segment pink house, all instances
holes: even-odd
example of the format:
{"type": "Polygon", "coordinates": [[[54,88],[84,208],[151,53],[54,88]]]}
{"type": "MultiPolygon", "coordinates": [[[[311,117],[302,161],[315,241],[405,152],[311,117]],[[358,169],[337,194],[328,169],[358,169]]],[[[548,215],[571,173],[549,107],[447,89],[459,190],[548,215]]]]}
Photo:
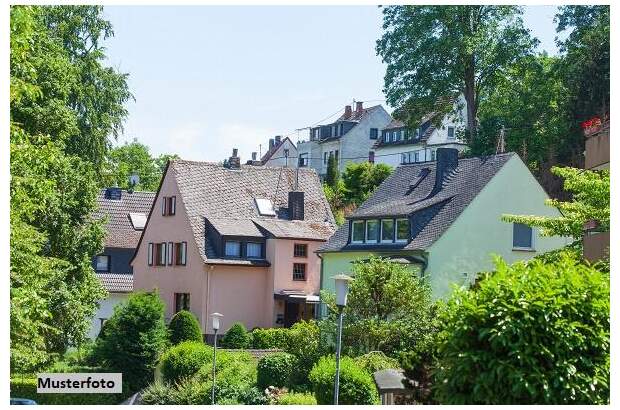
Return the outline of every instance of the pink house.
{"type": "Polygon", "coordinates": [[[312,318],[317,314],[320,284],[320,260],[315,252],[335,231],[335,222],[315,170],[239,165],[239,158],[234,155],[225,166],[213,163],[176,160],[169,162],[132,262],[135,290],[158,290],[166,305],[166,319],[181,309],[189,309],[199,320],[205,335],[213,333],[209,317],[214,311],[224,315],[221,331],[226,331],[233,322],[241,321],[247,328],[289,326],[301,318],[312,318]]]}

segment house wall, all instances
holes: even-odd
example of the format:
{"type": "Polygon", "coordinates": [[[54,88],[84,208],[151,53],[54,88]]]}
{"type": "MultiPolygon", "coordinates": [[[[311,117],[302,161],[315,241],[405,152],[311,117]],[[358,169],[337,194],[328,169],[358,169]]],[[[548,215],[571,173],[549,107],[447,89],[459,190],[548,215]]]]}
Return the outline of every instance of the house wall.
{"type": "MultiPolygon", "coordinates": [[[[103,252],[98,255],[110,255],[110,267],[109,272],[114,273],[132,274],[132,269],[130,265],[131,257],[132,259],[135,249],[131,248],[118,248],[106,247],[103,252]]],[[[96,271],[96,257],[94,257],[92,261],[92,266],[96,271]]]]}
{"type": "Polygon", "coordinates": [[[132,264],[134,272],[134,290],[149,290],[157,289],[166,306],[165,316],[166,320],[170,319],[174,313],[175,306],[174,293],[190,293],[190,310],[198,319],[205,334],[208,320],[205,315],[206,308],[207,280],[204,263],[196,245],[188,219],[184,203],[173,173],[170,169],[165,175],[161,188],[156,198],[154,207],[144,231],[142,240],[132,264]],[[183,266],[148,266],[148,243],[165,242],[187,242],[187,264],[183,266]],[[161,202],[163,196],[176,196],[176,211],[174,216],[161,216],[161,202]]]}
{"type": "Polygon", "coordinates": [[[356,126],[341,138],[341,145],[340,158],[358,158],[353,160],[341,160],[339,169],[342,174],[347,164],[351,162],[358,163],[368,161],[368,155],[377,139],[370,139],[370,128],[377,128],[379,135],[382,128],[386,127],[390,123],[392,119],[388,112],[381,106],[379,106],[366,115],[356,126]]]}
{"type": "Polygon", "coordinates": [[[88,335],[88,339],[95,339],[98,335],[101,329],[102,318],[104,320],[108,319],[113,315],[114,307],[126,301],[129,295],[128,293],[109,293],[109,296],[105,299],[99,301],[99,307],[93,317],[91,322],[91,326],[88,335]]]}
{"type": "Polygon", "coordinates": [[[297,167],[297,157],[298,153],[297,149],[292,142],[288,139],[284,139],[282,143],[277,150],[265,164],[265,166],[277,167],[280,166],[297,167]],[[289,149],[288,160],[285,156],[284,150],[289,149]]]}
{"type": "Polygon", "coordinates": [[[515,155],[510,159],[442,236],[428,249],[429,257],[428,265],[425,276],[429,276],[434,298],[442,298],[449,295],[454,284],[461,285],[473,281],[476,273],[490,270],[494,267],[492,254],[501,255],[509,264],[518,260],[527,260],[541,253],[562,247],[569,243],[569,239],[558,237],[541,237],[535,228],[534,233],[534,251],[522,251],[512,250],[512,223],[503,222],[501,218],[503,214],[520,214],[558,217],[560,212],[554,208],[545,206],[544,202],[548,197],[545,192],[519,157],[515,155]]]}

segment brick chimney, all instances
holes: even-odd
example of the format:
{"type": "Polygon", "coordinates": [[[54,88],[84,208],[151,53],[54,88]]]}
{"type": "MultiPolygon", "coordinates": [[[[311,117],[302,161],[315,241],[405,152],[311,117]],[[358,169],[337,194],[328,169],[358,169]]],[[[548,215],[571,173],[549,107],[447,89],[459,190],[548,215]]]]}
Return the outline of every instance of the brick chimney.
{"type": "Polygon", "coordinates": [[[275,139],[271,138],[269,140],[269,151],[273,149],[274,145],[274,140],[275,139]]]}
{"type": "Polygon", "coordinates": [[[344,115],[344,119],[346,119],[350,118],[352,114],[352,110],[350,105],[346,105],[345,108],[344,115]]]}
{"type": "Polygon", "coordinates": [[[359,115],[363,110],[363,102],[356,102],[356,113],[359,115]]]}
{"type": "Polygon", "coordinates": [[[240,167],[240,159],[237,154],[238,154],[238,150],[237,148],[233,148],[232,155],[229,159],[228,162],[229,168],[234,169],[239,169],[240,167]]]}
{"type": "Polygon", "coordinates": [[[288,212],[290,220],[304,220],[304,191],[290,191],[288,194],[288,212]]]}
{"type": "Polygon", "coordinates": [[[252,152],[251,155],[252,161],[256,161],[257,159],[257,152],[252,152]]]}
{"type": "Polygon", "coordinates": [[[448,175],[458,167],[458,150],[453,148],[438,148],[436,151],[436,171],[435,184],[431,192],[428,197],[431,197],[437,194],[441,190],[448,175]]]}
{"type": "Polygon", "coordinates": [[[275,136],[275,145],[279,145],[281,141],[281,136],[277,135],[279,136],[275,136]]]}

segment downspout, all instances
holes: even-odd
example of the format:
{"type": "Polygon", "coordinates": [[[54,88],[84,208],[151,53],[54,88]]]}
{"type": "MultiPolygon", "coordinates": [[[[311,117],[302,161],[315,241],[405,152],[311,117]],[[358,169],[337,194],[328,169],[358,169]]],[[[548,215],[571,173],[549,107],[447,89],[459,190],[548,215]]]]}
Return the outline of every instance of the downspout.
{"type": "Polygon", "coordinates": [[[316,319],[320,319],[323,315],[323,311],[322,313],[323,308],[323,304],[320,298],[320,292],[323,288],[323,284],[324,260],[321,254],[317,252],[317,256],[318,256],[321,262],[320,267],[320,277],[319,298],[319,307],[318,318],[316,319]]]}

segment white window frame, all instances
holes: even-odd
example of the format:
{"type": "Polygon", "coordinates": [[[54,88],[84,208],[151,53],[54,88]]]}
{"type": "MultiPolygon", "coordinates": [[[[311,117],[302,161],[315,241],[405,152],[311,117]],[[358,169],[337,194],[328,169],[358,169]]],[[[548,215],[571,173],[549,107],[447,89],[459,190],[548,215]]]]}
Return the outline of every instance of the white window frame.
{"type": "Polygon", "coordinates": [[[380,242],[383,243],[394,243],[395,237],[395,228],[394,219],[381,219],[380,222],[381,226],[380,233],[380,242]],[[392,223],[392,234],[393,238],[390,240],[384,240],[383,237],[383,222],[386,221],[391,221],[392,223]]]}
{"type": "Polygon", "coordinates": [[[153,255],[154,248],[154,244],[152,243],[148,243],[147,254],[147,262],[148,266],[153,266],[154,262],[153,255]]]}
{"type": "Polygon", "coordinates": [[[110,265],[111,259],[110,255],[98,255],[96,256],[95,267],[97,272],[110,272],[110,265]],[[106,258],[105,269],[99,269],[99,258],[106,258]]]}
{"type": "Polygon", "coordinates": [[[173,266],[173,249],[174,247],[173,242],[168,242],[167,249],[167,265],[171,266],[172,264],[173,266]]]}
{"type": "MultiPolygon", "coordinates": [[[[409,219],[407,218],[397,218],[395,221],[394,238],[395,242],[401,243],[405,243],[409,241],[409,237],[410,235],[405,239],[399,239],[398,236],[398,226],[399,222],[406,221],[409,225],[409,219]]],[[[410,231],[410,226],[409,228],[409,233],[410,231]]]]}
{"type": "Polygon", "coordinates": [[[224,255],[227,257],[240,258],[241,256],[241,243],[240,241],[226,240],[224,244],[224,255]],[[234,255],[228,253],[228,244],[231,243],[236,243],[238,246],[238,253],[234,255]]]}
{"type": "Polygon", "coordinates": [[[365,224],[365,220],[358,220],[356,221],[352,221],[351,232],[351,243],[356,244],[361,244],[365,243],[365,232],[366,228],[365,224]],[[357,224],[362,224],[363,226],[363,230],[364,234],[362,240],[357,242],[354,238],[355,226],[357,224]]]}
{"type": "Polygon", "coordinates": [[[454,126],[448,126],[447,129],[447,133],[446,135],[448,140],[456,140],[456,131],[454,126]],[[450,130],[452,130],[452,137],[450,137],[450,130]]]}
{"type": "Polygon", "coordinates": [[[262,257],[262,243],[258,242],[247,242],[246,245],[246,257],[249,259],[261,259],[262,257]],[[250,245],[257,245],[258,247],[258,251],[259,251],[257,256],[250,256],[249,249],[250,249],[250,245]]]}
{"type": "Polygon", "coordinates": [[[374,219],[370,220],[366,220],[365,232],[365,242],[368,243],[377,243],[380,238],[380,220],[374,219]],[[374,239],[369,239],[368,236],[368,222],[375,222],[377,225],[376,234],[377,232],[377,237],[374,239]]]}

